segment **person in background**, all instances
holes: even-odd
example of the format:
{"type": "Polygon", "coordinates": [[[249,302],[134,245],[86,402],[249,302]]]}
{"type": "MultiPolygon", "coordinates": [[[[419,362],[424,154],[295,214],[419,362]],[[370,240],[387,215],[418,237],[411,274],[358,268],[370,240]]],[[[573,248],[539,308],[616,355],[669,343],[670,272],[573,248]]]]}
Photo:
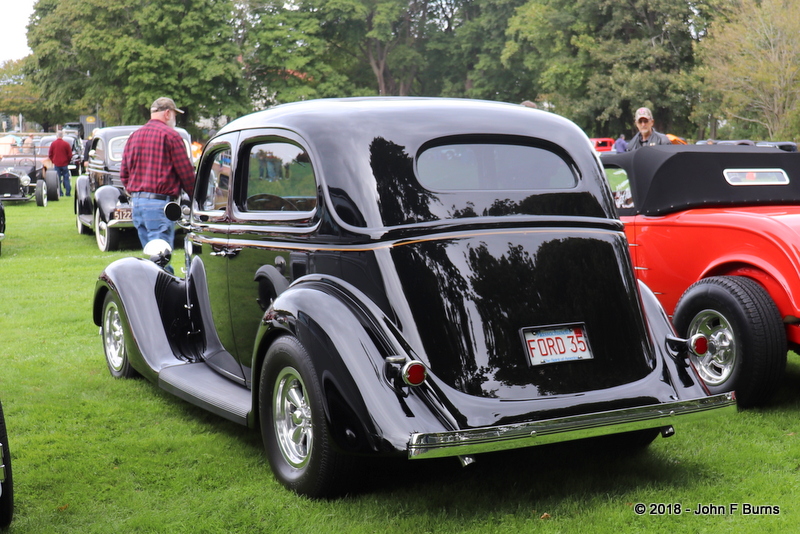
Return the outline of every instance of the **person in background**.
{"type": "Polygon", "coordinates": [[[53,141],[48,150],[48,157],[51,161],[56,171],[59,182],[59,196],[64,196],[66,189],[66,196],[71,196],[71,189],[69,165],[72,158],[72,149],[69,143],[63,139],[63,131],[59,130],[57,133],[57,139],[53,141]]]}
{"type": "Polygon", "coordinates": [[[614,143],[613,147],[616,152],[621,153],[626,152],[628,148],[628,144],[625,139],[625,135],[621,133],[614,143]]]}
{"type": "Polygon", "coordinates": [[[181,136],[175,129],[177,114],[182,113],[171,98],[162,97],[155,100],[150,109],[151,114],[148,123],[134,132],[126,143],[121,164],[120,177],[123,185],[132,198],[133,222],[143,248],[153,239],[163,239],[173,248],[175,224],[165,216],[164,208],[168,202],[177,201],[182,188],[192,198],[194,183],[194,169],[181,136]]]}
{"type": "Polygon", "coordinates": [[[35,151],[35,140],[33,134],[29,134],[23,141],[22,145],[23,147],[23,152],[27,154],[33,154],[35,151]]]}
{"type": "Polygon", "coordinates": [[[627,151],[632,151],[645,146],[664,145],[668,145],[672,144],[667,136],[654,130],[654,120],[650,108],[642,107],[635,112],[635,122],[638,132],[628,145],[627,151]]]}

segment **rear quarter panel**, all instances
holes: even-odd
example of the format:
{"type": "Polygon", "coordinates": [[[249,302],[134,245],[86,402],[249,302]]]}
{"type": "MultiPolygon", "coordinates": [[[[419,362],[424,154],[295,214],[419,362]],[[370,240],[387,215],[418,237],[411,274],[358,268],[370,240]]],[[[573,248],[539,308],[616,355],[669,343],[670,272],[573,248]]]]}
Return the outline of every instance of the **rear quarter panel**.
{"type": "Polygon", "coordinates": [[[668,314],[672,315],[682,293],[693,283],[703,278],[720,275],[741,275],[755,279],[769,291],[782,316],[799,316],[800,310],[797,294],[800,289],[800,254],[797,249],[800,242],[800,207],[774,207],[711,209],[691,210],[661,217],[634,216],[622,218],[630,245],[636,276],[643,281],[655,292],[668,314]]]}

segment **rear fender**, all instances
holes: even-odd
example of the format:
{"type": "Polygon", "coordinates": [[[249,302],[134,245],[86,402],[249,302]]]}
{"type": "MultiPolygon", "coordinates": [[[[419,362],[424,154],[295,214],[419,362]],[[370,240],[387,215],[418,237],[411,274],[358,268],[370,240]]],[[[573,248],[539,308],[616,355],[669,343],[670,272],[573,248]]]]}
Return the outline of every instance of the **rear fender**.
{"type": "MultiPolygon", "coordinates": [[[[297,338],[311,357],[324,393],[325,414],[330,434],[341,449],[351,453],[398,453],[406,451],[411,432],[421,428],[437,431],[447,430],[419,397],[397,388],[386,377],[386,356],[402,355],[411,360],[413,355],[403,350],[387,329],[385,319],[379,310],[354,288],[343,282],[306,277],[298,281],[279,295],[265,314],[258,335],[252,368],[256,385],[265,353],[271,342],[279,336],[289,334],[297,338]]],[[[253,406],[257,406],[258,387],[253,387],[253,406]]]]}
{"type": "Polygon", "coordinates": [[[129,337],[128,355],[131,365],[146,378],[155,382],[161,369],[182,362],[175,354],[180,342],[174,333],[182,331],[178,319],[186,314],[185,289],[183,280],[169,274],[150,261],[139,258],[124,258],[111,263],[101,274],[96,284],[93,308],[93,320],[99,326],[102,322],[103,304],[106,294],[111,291],[117,294],[121,303],[121,312],[129,337]]]}
{"type": "Polygon", "coordinates": [[[651,339],[654,344],[656,357],[661,361],[656,362],[656,366],[663,366],[663,381],[670,384],[679,400],[688,400],[708,396],[708,392],[688,359],[688,347],[677,350],[672,349],[668,340],[676,337],[675,331],[664,309],[654,294],[645,283],[638,281],[644,313],[646,317],[651,339]]]}
{"type": "Polygon", "coordinates": [[[124,200],[127,204],[127,199],[123,193],[116,186],[106,185],[98,188],[95,192],[95,196],[94,198],[96,207],[100,212],[101,219],[107,222],[113,218],[112,216],[116,208],[118,200],[124,200]]]}

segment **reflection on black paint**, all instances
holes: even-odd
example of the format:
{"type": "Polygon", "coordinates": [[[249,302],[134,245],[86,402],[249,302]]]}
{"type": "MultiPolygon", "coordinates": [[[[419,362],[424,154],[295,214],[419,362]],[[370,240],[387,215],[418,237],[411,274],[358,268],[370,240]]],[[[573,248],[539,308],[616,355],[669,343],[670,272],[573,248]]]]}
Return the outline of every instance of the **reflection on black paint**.
{"type": "Polygon", "coordinates": [[[437,200],[435,196],[423,188],[416,180],[413,169],[413,159],[405,152],[405,148],[383,138],[379,137],[373,140],[370,146],[370,165],[376,180],[379,197],[381,216],[385,225],[392,226],[434,220],[435,218],[431,211],[430,203],[437,200]]]}
{"type": "Polygon", "coordinates": [[[491,397],[517,398],[570,393],[610,387],[641,378],[650,371],[646,356],[649,349],[641,344],[646,337],[636,298],[620,267],[623,262],[613,238],[607,240],[576,237],[519,243],[454,240],[420,243],[395,250],[402,278],[407,285],[404,291],[418,319],[417,324],[433,374],[468,394],[491,397]],[[519,332],[522,327],[584,322],[595,360],[530,367],[519,332]],[[451,259],[462,255],[467,267],[455,265],[451,259]]]}

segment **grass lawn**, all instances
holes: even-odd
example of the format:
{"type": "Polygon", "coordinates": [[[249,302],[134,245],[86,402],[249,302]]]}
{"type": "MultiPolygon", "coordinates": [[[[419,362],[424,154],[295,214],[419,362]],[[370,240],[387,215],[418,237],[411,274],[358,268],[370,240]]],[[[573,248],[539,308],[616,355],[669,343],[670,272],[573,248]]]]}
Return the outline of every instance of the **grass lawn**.
{"type": "MultiPolygon", "coordinates": [[[[677,533],[793,533],[800,522],[800,358],[792,352],[785,382],[770,405],[722,419],[678,426],[676,436],[657,440],[642,454],[622,456],[575,444],[530,449],[480,457],[475,465],[463,469],[455,459],[379,464],[373,471],[373,480],[363,493],[334,501],[311,501],[284,490],[269,472],[258,434],[173,398],[145,380],[113,380],[106,368],[98,331],[91,318],[91,301],[97,275],[113,259],[140,253],[135,238],[124,243],[129,249],[111,254],[99,253],[92,236],[78,236],[70,198],[39,208],[33,203],[6,205],[7,229],[0,262],[0,395],[5,411],[13,460],[16,510],[10,532],[17,533],[409,533],[677,533]],[[719,515],[694,515],[697,504],[714,505],[719,515]],[[648,514],[636,515],[635,504],[644,503],[648,514]]],[[[182,264],[182,249],[172,259],[178,273],[182,264]]]]}

